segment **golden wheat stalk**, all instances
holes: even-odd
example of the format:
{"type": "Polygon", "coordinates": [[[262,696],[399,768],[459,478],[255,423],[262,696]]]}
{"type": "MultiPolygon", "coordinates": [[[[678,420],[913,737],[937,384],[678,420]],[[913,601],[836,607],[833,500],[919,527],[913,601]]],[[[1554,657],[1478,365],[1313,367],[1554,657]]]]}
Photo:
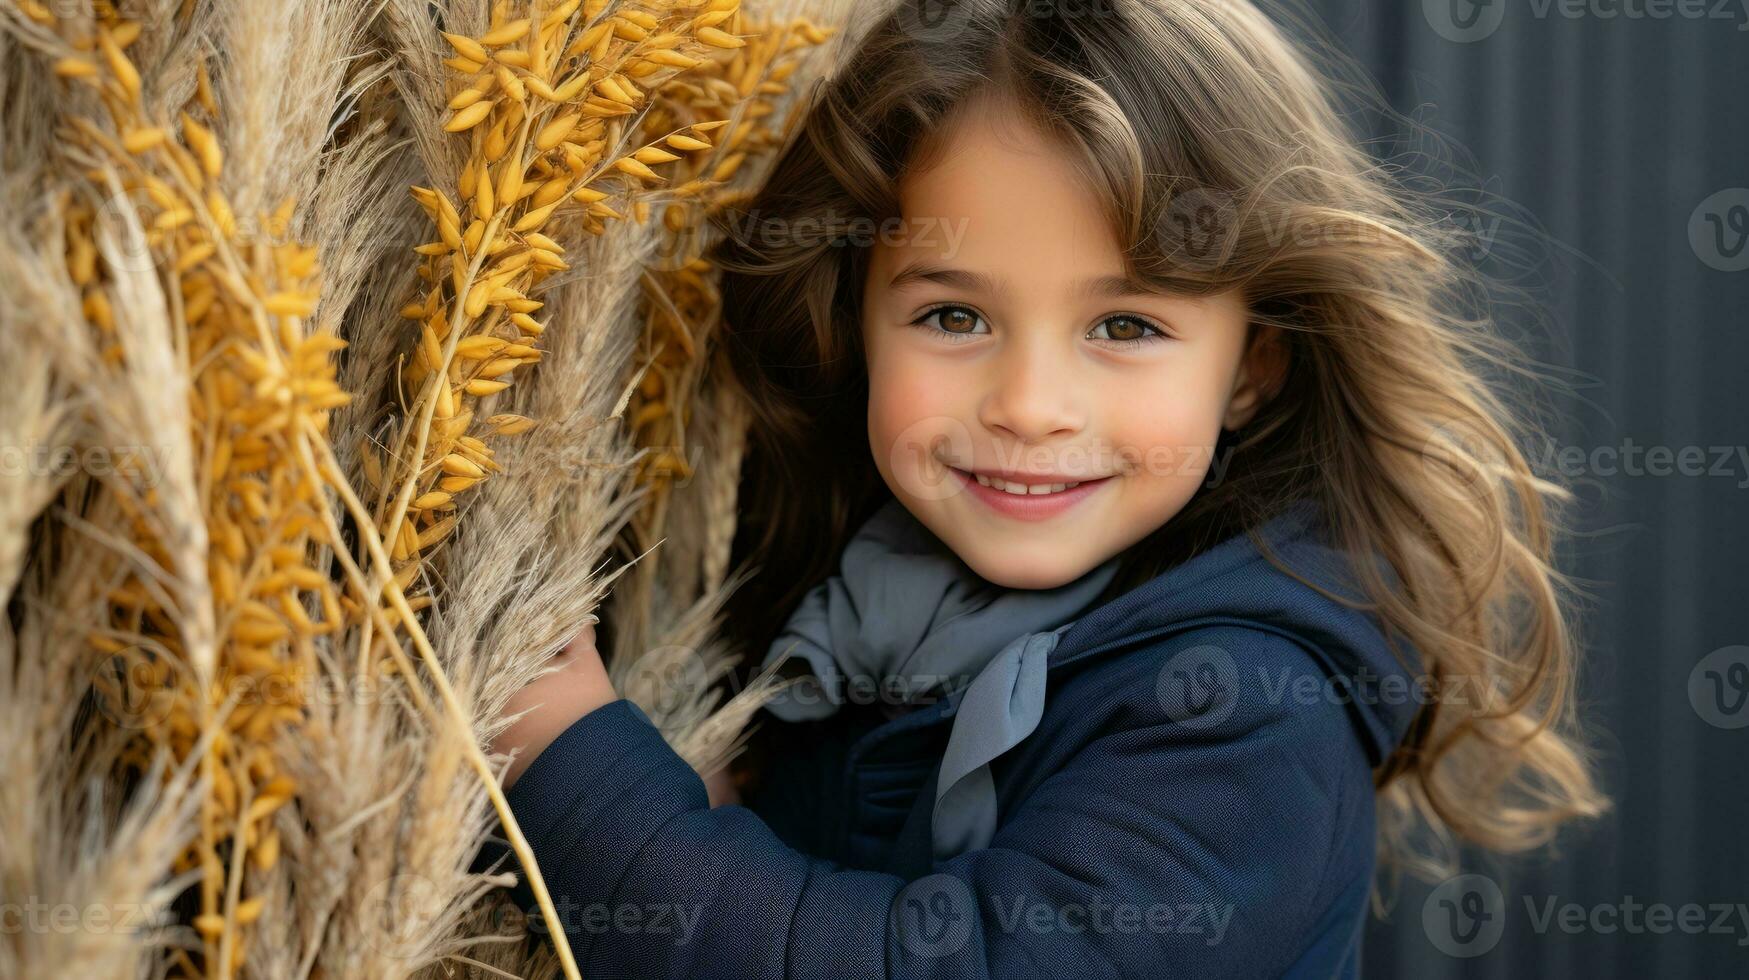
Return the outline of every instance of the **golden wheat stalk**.
{"type": "MultiPolygon", "coordinates": [[[[32,168],[0,179],[0,280],[8,283],[8,302],[0,306],[0,444],[6,455],[0,486],[0,596],[12,613],[0,620],[0,672],[7,705],[0,712],[0,762],[7,773],[8,791],[0,796],[0,885],[12,900],[43,902],[49,907],[131,910],[142,924],[161,920],[178,887],[167,884],[172,857],[186,849],[195,830],[194,811],[204,793],[195,758],[176,765],[166,752],[157,753],[145,767],[138,794],[118,802],[107,783],[125,747],[112,728],[79,721],[92,664],[82,636],[100,606],[107,579],[80,532],[48,515],[59,493],[81,495],[92,468],[88,453],[141,444],[125,415],[112,411],[127,395],[113,387],[92,390],[93,338],[62,327],[80,320],[80,295],[66,274],[60,216],[41,192],[49,173],[32,168]]],[[[146,929],[17,929],[0,948],[0,976],[132,975],[139,965],[146,929]]]]}
{"type": "MultiPolygon", "coordinates": [[[[701,15],[678,3],[650,12],[568,3],[546,13],[499,4],[478,36],[446,33],[453,79],[444,130],[471,137],[453,195],[420,186],[412,192],[434,227],[433,240],[419,246],[424,293],[401,312],[419,324],[419,341],[400,380],[417,392],[382,464],[365,470],[378,485],[379,524],[398,561],[394,586],[410,589],[429,569],[432,549],[482,516],[491,539],[450,568],[467,577],[466,595],[438,601],[449,645],[470,650],[498,649],[507,640],[536,651],[557,648],[582,621],[608,583],[559,574],[541,591],[550,601],[534,615],[520,614],[529,606],[493,587],[496,569],[519,568],[516,529],[546,526],[549,537],[591,552],[614,508],[526,507],[545,487],[510,493],[464,520],[460,499],[506,468],[485,438],[525,433],[575,417],[565,396],[515,399],[536,409],[494,411],[479,428],[480,401],[507,402],[520,368],[544,358],[549,325],[533,315],[563,296],[545,287],[550,276],[567,271],[580,233],[597,239],[622,212],[609,205],[611,182],[627,203],[615,202],[641,224],[648,221],[651,198],[668,202],[666,230],[674,233],[679,201],[704,196],[734,176],[752,150],[761,149],[758,126],[770,107],[750,96],[772,97],[797,63],[775,64],[797,46],[829,36],[806,22],[775,28],[743,21],[734,2],[712,2],[701,15]],[[747,116],[725,151],[712,137],[742,105],[747,116]],[[648,190],[670,165],[685,181],[665,192],[648,190]],[[579,515],[566,532],[553,526],[554,510],[579,515]]],[[[563,425],[519,461],[546,452],[580,451],[588,439],[566,439],[563,425]]],[[[559,383],[576,389],[576,371],[609,367],[599,355],[586,363],[562,362],[559,383]]],[[[760,702],[741,700],[734,721],[719,726],[731,737],[760,702]]],[[[634,686],[623,693],[648,705],[656,702],[634,686]]],[[[727,738],[713,729],[707,741],[716,746],[727,738]]],[[[423,594],[410,609],[439,599],[423,594]]],[[[543,468],[524,477],[551,480],[543,468]]],[[[618,276],[591,264],[595,276],[618,276]]]]}
{"type": "MultiPolygon", "coordinates": [[[[325,574],[306,563],[311,541],[323,535],[317,482],[287,463],[286,451],[308,431],[324,431],[328,411],[348,400],[334,383],[331,354],[344,343],[304,327],[316,303],[318,270],[313,249],[242,240],[220,183],[224,157],[209,125],[182,111],[179,127],[146,113],[140,76],[126,52],[142,28],[111,13],[89,34],[72,34],[52,65],[57,76],[92,88],[108,114],[107,124],[77,116],[68,119],[67,148],[91,180],[107,180],[111,202],[126,200],[140,209],[145,245],[158,265],[179,332],[177,352],[188,383],[186,412],[205,519],[204,541],[168,541],[149,515],[156,489],[115,497],[129,515],[140,563],[108,596],[113,618],[89,639],[169,707],[144,733],[182,759],[199,757],[212,790],[201,809],[198,838],[176,861],[176,868],[201,870],[201,910],[195,918],[208,968],[225,977],[246,958],[246,928],[261,915],[263,898],[243,895],[245,860],[264,872],[278,861],[278,838],[270,816],[291,798],[297,786],[279,770],[272,748],[278,725],[302,720],[298,703],[233,707],[240,689],[274,681],[295,692],[309,664],[310,640],[343,627],[339,604],[325,574]],[[156,582],[159,568],[190,586],[176,596],[156,582]],[[189,547],[205,547],[204,568],[188,568],[189,547]],[[306,597],[326,615],[313,619],[306,611],[306,597]]],[[[88,207],[68,200],[67,263],[72,281],[84,290],[86,318],[103,334],[114,332],[116,311],[100,265],[88,207]]],[[[209,120],[218,113],[203,64],[194,98],[209,120]]],[[[110,361],[126,360],[127,350],[112,343],[104,351],[110,361]]],[[[292,212],[289,200],[271,219],[283,225],[292,212]]],[[[124,481],[143,475],[123,468],[124,481]]]]}
{"type": "MultiPolygon", "coordinates": [[[[352,214],[371,152],[386,160],[394,134],[368,141],[352,130],[422,117],[387,97],[349,121],[325,102],[276,96],[264,79],[319,78],[326,91],[362,92],[386,71],[371,67],[368,38],[346,36],[370,17],[318,0],[299,5],[321,22],[308,60],[288,43],[296,26],[264,0],[154,7],[144,30],[101,1],[62,23],[39,2],[0,6],[10,38],[38,51],[66,86],[51,115],[64,120],[52,193],[63,275],[91,332],[89,352],[57,360],[89,392],[125,387],[137,406],[113,431],[159,427],[177,465],[155,486],[141,479],[147,460],[123,460],[86,509],[44,523],[102,549],[54,602],[64,623],[89,591],[101,604],[90,641],[124,676],[99,686],[116,701],[145,693],[148,718],[124,758],[161,780],[166,752],[197,780],[195,814],[172,868],[198,885],[192,948],[172,949],[170,965],[189,975],[371,973],[411,971],[411,956],[455,955],[460,936],[402,953],[362,952],[389,921],[366,919],[331,873],[438,869],[475,845],[467,830],[375,849],[397,822],[377,801],[394,788],[364,761],[327,768],[319,755],[345,724],[348,750],[371,742],[419,755],[417,805],[471,826],[467,771],[483,786],[551,922],[551,903],[479,744],[492,701],[475,684],[493,672],[465,626],[515,587],[515,565],[543,548],[599,557],[649,489],[671,498],[655,463],[665,443],[690,465],[694,403],[710,414],[708,484],[729,489],[739,425],[702,380],[709,349],[710,291],[681,296],[690,276],[708,285],[707,269],[644,268],[656,235],[682,236],[736,182],[753,178],[792,63],[782,56],[827,34],[807,24],[776,27],[727,2],[490,4],[491,12],[442,11],[452,31],[447,119],[467,157],[413,195],[435,233],[419,249],[420,342],[409,349],[393,434],[370,485],[349,483],[331,435],[330,415],[368,426],[334,379],[339,332],[371,352],[388,349],[386,323],[352,307],[373,247],[319,224],[322,259],[291,227],[352,214]],[[393,711],[328,714],[301,699],[313,679],[339,671],[406,697],[424,728],[403,730],[393,711]],[[635,488],[610,478],[584,483],[581,508],[549,506],[567,498],[525,464],[579,446],[592,468],[641,462],[635,488]],[[680,300],[700,327],[672,337],[686,358],[632,349],[658,295],[680,300]],[[628,441],[592,427],[661,400],[678,426],[642,414],[628,441]],[[547,531],[502,542],[503,518],[516,512],[548,518],[547,531]],[[480,595],[445,596],[428,569],[481,580],[480,595]],[[458,532],[469,536],[460,567],[429,564],[458,532]],[[225,52],[217,91],[197,50],[225,52]],[[639,283],[683,283],[648,294],[638,315],[639,283]],[[273,704],[248,695],[267,687],[292,695],[273,704]],[[266,188],[298,187],[302,210],[266,188]],[[517,384],[537,362],[548,383],[517,384]],[[322,66],[358,62],[350,81],[322,66]],[[332,149],[345,166],[309,166],[332,149]],[[614,281],[588,284],[570,265],[614,281]],[[603,249],[610,226],[632,231],[603,249]],[[327,268],[342,270],[331,297],[327,268]]],[[[489,628],[521,679],[600,602],[606,582],[566,568],[489,628]]],[[[738,732],[746,715],[694,703],[663,730],[689,759],[738,732]]],[[[723,577],[733,498],[713,491],[710,512],[705,583],[723,577]]],[[[427,896],[432,905],[465,906],[487,876],[427,896]]],[[[685,636],[708,634],[709,596],[682,619],[685,636]]],[[[159,815],[140,847],[177,824],[159,815]]],[[[562,940],[555,951],[569,976],[576,973],[562,940]]],[[[463,926],[440,917],[427,937],[463,926]]],[[[382,174],[414,171],[398,158],[382,174]]]]}
{"type": "Polygon", "coordinates": [[[456,527],[457,498],[501,468],[480,436],[523,434],[535,421],[510,412],[491,415],[474,436],[475,404],[507,390],[520,367],[538,362],[545,324],[534,317],[544,304],[530,296],[549,275],[569,269],[563,244],[542,231],[575,220],[584,231],[599,234],[605,221],[622,217],[609,203],[611,180],[631,196],[663,179],[653,168],[709,148],[717,120],[681,125],[631,148],[624,145],[643,106],[674,76],[703,64],[707,49],[734,50],[747,42],[717,27],[735,16],[739,0],[686,3],[665,0],[644,11],[601,1],[568,0],[555,6],[495,4],[491,23],[479,37],[444,33],[456,55],[445,62],[457,83],[444,131],[468,136],[470,149],[453,193],[420,186],[412,191],[435,225],[437,238],[416,248],[429,289],[402,312],[420,323],[419,343],[401,378],[415,392],[382,471],[376,513],[378,526],[391,545],[400,584],[409,586],[420,569],[417,559],[443,541],[456,527]]]}
{"type": "MultiPolygon", "coordinates": [[[[340,551],[343,539],[319,492],[324,483],[337,490],[362,524],[370,517],[339,473],[326,442],[327,413],[348,400],[334,382],[331,354],[345,345],[334,336],[303,329],[318,300],[316,258],[308,246],[243,241],[219,183],[224,157],[211,128],[183,111],[179,133],[144,110],[141,77],[124,50],[140,36],[141,26],[111,12],[88,35],[65,38],[53,63],[56,76],[92,86],[109,115],[109,127],[75,116],[66,135],[93,179],[105,176],[142,209],[146,244],[161,269],[181,333],[177,346],[189,378],[189,415],[205,502],[206,569],[190,574],[146,514],[155,491],[116,497],[130,512],[141,568],[108,595],[117,619],[90,638],[99,651],[122,659],[127,676],[168,701],[168,711],[146,733],[187,758],[201,738],[204,772],[214,788],[201,813],[199,839],[176,864],[201,870],[201,911],[195,918],[208,971],[226,977],[247,959],[245,928],[261,916],[264,896],[243,896],[245,858],[263,873],[272,869],[280,852],[271,814],[290,799],[297,785],[279,770],[272,749],[277,724],[302,721],[298,703],[233,707],[239,692],[266,686],[297,693],[314,667],[311,640],[342,629],[345,617],[325,573],[306,564],[312,543],[340,551]],[[153,580],[159,567],[206,587],[186,590],[203,601],[192,611],[173,602],[153,580]],[[326,614],[315,620],[305,611],[304,594],[326,614]]],[[[114,331],[114,306],[105,290],[88,212],[69,201],[67,264],[72,280],[85,290],[85,316],[103,333],[114,331]]],[[[545,904],[551,904],[488,764],[476,745],[471,755],[545,904]]],[[[451,722],[471,730],[471,720],[431,658],[430,646],[414,623],[412,641],[425,654],[451,722]]],[[[358,568],[348,567],[360,599],[378,626],[387,626],[358,568]]],[[[218,111],[202,64],[195,97],[210,120],[218,111]]],[[[362,541],[383,574],[391,567],[380,541],[367,532],[362,541]]],[[[404,622],[413,623],[405,597],[392,587],[387,599],[404,622]]],[[[288,200],[265,224],[283,229],[294,205],[288,200]]],[[[59,26],[45,11],[25,11],[48,28],[59,26]]],[[[178,949],[179,965],[192,974],[202,969],[178,949]]],[[[128,352],[110,343],[104,357],[121,362],[128,352]]]]}
{"type": "MultiPolygon", "coordinates": [[[[477,38],[446,33],[457,54],[447,63],[465,85],[449,101],[448,133],[471,133],[471,151],[455,189],[471,217],[467,224],[449,195],[424,187],[413,191],[438,230],[438,239],[414,249],[426,259],[420,273],[432,288],[403,313],[422,322],[419,348],[402,379],[407,386],[420,386],[382,474],[374,520],[401,566],[392,573],[376,548],[377,572],[365,594],[374,596],[381,581],[452,711],[460,707],[403,594],[422,567],[419,560],[457,527],[456,497],[499,467],[489,446],[469,432],[476,400],[503,393],[517,367],[540,360],[537,342],[545,327],[531,315],[543,305],[528,295],[548,274],[567,270],[563,245],[540,231],[566,202],[585,206],[591,232],[614,213],[594,184],[612,170],[637,182],[661,179],[650,167],[680,159],[661,145],[685,151],[709,147],[708,125],[694,126],[613,158],[624,131],[616,117],[635,113],[643,94],[635,78],[650,86],[699,62],[680,52],[687,46],[733,48],[744,43],[714,28],[734,14],[735,2],[713,0],[704,14],[663,17],[645,11],[623,10],[601,17],[607,4],[570,1],[551,8],[536,2],[525,17],[510,18],[510,4],[496,4],[489,28],[477,38]]],[[[513,842],[549,922],[554,912],[527,847],[512,830],[513,842]]],[[[533,422],[519,415],[501,414],[488,420],[489,431],[502,436],[525,432],[533,422]]],[[[556,947],[567,975],[576,972],[567,943],[556,947]]],[[[369,625],[360,648],[361,660],[372,649],[369,625]]]]}
{"type": "MultiPolygon", "coordinates": [[[[747,721],[779,687],[772,675],[759,675],[723,703],[719,690],[740,657],[715,639],[721,605],[737,585],[728,576],[747,414],[734,393],[717,381],[713,369],[721,323],[715,271],[702,259],[717,213],[740,203],[763,181],[767,162],[790,136],[805,102],[791,96],[790,81],[815,74],[830,54],[822,46],[836,33],[792,12],[773,10],[774,23],[751,31],[740,58],[700,68],[676,86],[680,111],[730,123],[716,149],[676,164],[678,180],[695,192],[662,205],[663,261],[645,272],[640,358],[646,367],[628,405],[629,423],[640,454],[636,480],[648,491],[627,532],[631,552],[644,553],[666,540],[666,549],[643,561],[614,599],[615,649],[610,671],[617,689],[643,707],[679,754],[703,774],[721,768],[738,750],[747,721]]],[[[825,1],[811,5],[810,12],[829,21],[839,19],[844,11],[825,1]]]]}

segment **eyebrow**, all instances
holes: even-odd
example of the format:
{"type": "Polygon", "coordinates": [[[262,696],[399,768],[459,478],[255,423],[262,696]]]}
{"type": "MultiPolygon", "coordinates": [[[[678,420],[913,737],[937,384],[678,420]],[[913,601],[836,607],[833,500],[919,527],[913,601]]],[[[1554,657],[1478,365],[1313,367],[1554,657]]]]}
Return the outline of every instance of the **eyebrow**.
{"type": "MultiPolygon", "coordinates": [[[[932,265],[927,263],[915,263],[897,272],[889,283],[889,288],[896,289],[906,287],[916,283],[927,282],[973,292],[992,294],[1005,291],[1007,280],[996,280],[974,271],[932,265]]],[[[1078,298],[1119,298],[1143,296],[1160,297],[1161,293],[1125,276],[1103,276],[1083,280],[1076,284],[1075,291],[1078,298]]]]}

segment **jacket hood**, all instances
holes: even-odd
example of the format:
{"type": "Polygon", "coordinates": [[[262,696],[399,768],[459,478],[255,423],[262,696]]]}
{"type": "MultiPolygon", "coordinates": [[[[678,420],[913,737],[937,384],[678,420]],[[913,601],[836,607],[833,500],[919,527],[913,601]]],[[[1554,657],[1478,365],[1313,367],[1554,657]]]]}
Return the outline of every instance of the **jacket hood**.
{"type": "MultiPolygon", "coordinates": [[[[1400,637],[1401,662],[1389,646],[1380,621],[1366,611],[1341,603],[1276,567],[1243,532],[1229,538],[1092,611],[1068,627],[1050,658],[1052,666],[1158,635],[1201,620],[1250,622],[1294,638],[1324,666],[1333,695],[1346,700],[1375,768],[1388,756],[1407,734],[1423,698],[1417,679],[1421,672],[1419,655],[1400,637]]],[[[1353,559],[1329,544],[1331,538],[1317,503],[1302,498],[1265,524],[1260,533],[1277,559],[1322,589],[1364,605],[1369,604],[1353,573],[1353,559]]],[[[1377,562],[1387,582],[1397,580],[1382,556],[1377,562]]]]}

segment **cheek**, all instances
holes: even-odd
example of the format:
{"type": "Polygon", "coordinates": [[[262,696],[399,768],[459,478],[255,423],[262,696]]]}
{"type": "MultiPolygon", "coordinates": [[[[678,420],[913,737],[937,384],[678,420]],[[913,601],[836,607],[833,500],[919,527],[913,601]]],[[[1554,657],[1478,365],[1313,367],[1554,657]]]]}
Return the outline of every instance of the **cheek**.
{"type": "Polygon", "coordinates": [[[1133,485],[1148,495],[1186,501],[1209,472],[1226,407],[1218,380],[1203,372],[1174,372],[1168,377],[1138,381],[1137,385],[1125,388],[1119,404],[1108,405],[1108,436],[1131,465],[1140,468],[1133,485]]]}
{"type": "Polygon", "coordinates": [[[897,472],[918,469],[930,443],[942,437],[956,415],[953,406],[946,403],[953,389],[925,359],[897,357],[890,351],[871,357],[869,366],[868,436],[878,469],[891,481],[897,472]]]}

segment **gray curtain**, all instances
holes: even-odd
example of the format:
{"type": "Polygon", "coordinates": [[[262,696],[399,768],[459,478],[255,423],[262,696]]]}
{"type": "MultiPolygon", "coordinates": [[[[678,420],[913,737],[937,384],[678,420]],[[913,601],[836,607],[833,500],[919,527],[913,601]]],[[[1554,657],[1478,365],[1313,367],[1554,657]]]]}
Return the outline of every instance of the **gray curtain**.
{"type": "Polygon", "coordinates": [[[1373,977],[1749,977],[1749,567],[1749,214],[1749,3],[1702,0],[1312,0],[1315,21],[1374,77],[1396,111],[1448,137],[1464,156],[1442,160],[1383,119],[1369,120],[1379,153],[1447,178],[1459,167],[1541,234],[1506,231],[1488,249],[1485,265],[1543,300],[1548,323],[1512,310],[1506,326],[1524,332],[1537,356],[1572,377],[1574,390],[1553,405],[1567,417],[1532,454],[1581,489],[1581,531],[1562,561],[1596,596],[1582,619],[1584,714],[1594,728],[1603,781],[1616,803],[1609,816],[1563,835],[1555,852],[1507,862],[1471,854],[1466,877],[1435,887],[1404,883],[1388,919],[1368,925],[1363,969],[1373,977]]]}

